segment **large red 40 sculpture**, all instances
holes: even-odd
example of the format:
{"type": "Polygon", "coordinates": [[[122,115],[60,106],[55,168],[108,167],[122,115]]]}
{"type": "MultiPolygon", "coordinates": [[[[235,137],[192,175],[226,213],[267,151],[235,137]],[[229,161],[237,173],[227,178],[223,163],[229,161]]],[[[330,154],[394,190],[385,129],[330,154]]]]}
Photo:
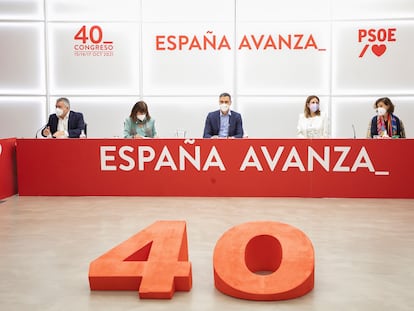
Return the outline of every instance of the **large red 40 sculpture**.
{"type": "MultiPolygon", "coordinates": [[[[233,227],[224,234],[217,243],[214,252],[213,260],[215,285],[218,290],[233,297],[251,300],[278,300],[295,298],[304,295],[314,288],[314,250],[311,242],[303,232],[289,225],[276,222],[250,222],[233,227]]],[[[185,221],[158,221],[91,262],[89,270],[89,281],[91,290],[138,290],[140,298],[171,299],[175,291],[190,291],[192,286],[192,275],[191,264],[188,260],[188,245],[185,221]]]]}

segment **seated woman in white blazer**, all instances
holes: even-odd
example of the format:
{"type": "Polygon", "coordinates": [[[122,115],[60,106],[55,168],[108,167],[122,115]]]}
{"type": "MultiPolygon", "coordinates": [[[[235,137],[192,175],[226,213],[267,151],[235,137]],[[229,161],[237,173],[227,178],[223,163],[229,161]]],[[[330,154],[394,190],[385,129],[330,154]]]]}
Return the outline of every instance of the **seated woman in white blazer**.
{"type": "Polygon", "coordinates": [[[329,138],[329,127],[328,118],[326,114],[320,111],[319,100],[318,96],[312,95],[307,97],[304,108],[304,113],[300,114],[297,127],[297,136],[300,138],[329,138]]]}

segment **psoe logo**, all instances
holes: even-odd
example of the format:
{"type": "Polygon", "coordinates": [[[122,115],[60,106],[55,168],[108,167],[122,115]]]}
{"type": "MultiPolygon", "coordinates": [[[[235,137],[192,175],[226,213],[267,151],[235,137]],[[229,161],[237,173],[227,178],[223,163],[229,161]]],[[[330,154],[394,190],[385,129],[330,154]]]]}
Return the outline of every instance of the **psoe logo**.
{"type": "Polygon", "coordinates": [[[396,33],[397,29],[395,28],[390,28],[386,29],[384,28],[376,29],[372,28],[370,29],[358,29],[358,43],[365,43],[359,55],[359,58],[363,58],[367,52],[371,52],[378,57],[381,57],[386,52],[388,44],[392,43],[397,41],[396,37],[396,33]]]}

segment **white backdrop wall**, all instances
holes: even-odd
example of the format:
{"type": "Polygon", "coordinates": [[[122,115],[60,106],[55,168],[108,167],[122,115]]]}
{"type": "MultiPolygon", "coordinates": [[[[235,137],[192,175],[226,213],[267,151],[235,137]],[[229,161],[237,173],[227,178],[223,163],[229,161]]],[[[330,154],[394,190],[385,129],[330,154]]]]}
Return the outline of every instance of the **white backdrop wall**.
{"type": "Polygon", "coordinates": [[[353,124],[358,137],[365,137],[368,122],[374,113],[373,104],[377,97],[389,96],[396,105],[396,114],[404,121],[408,137],[412,135],[414,112],[414,59],[412,55],[414,32],[414,1],[410,0],[293,0],[289,1],[269,0],[209,0],[122,0],[0,0],[0,137],[34,137],[37,130],[46,123],[48,114],[53,112],[56,98],[63,96],[70,97],[73,110],[83,112],[88,125],[89,137],[122,137],[123,121],[136,101],[143,99],[149,104],[151,114],[155,118],[160,137],[173,137],[177,129],[185,129],[189,137],[201,137],[206,114],[218,108],[218,93],[229,92],[233,97],[233,109],[242,113],[246,132],[251,137],[266,137],[288,138],[295,137],[298,114],[302,112],[306,97],[313,93],[321,98],[321,108],[330,115],[331,136],[335,138],[353,137],[353,124]],[[87,50],[82,49],[97,46],[101,49],[87,50]]]}

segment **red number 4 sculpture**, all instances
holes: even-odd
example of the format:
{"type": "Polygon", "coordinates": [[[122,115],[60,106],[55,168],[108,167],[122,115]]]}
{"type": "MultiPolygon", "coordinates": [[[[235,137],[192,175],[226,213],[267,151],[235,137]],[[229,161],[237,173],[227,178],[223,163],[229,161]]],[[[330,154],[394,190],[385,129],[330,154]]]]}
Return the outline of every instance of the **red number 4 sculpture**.
{"type": "Polygon", "coordinates": [[[189,291],[192,286],[192,277],[191,264],[188,260],[188,248],[185,221],[158,221],[138,233],[109,251],[92,262],[89,269],[89,281],[91,290],[138,290],[140,298],[172,298],[175,291],[189,291]]]}

